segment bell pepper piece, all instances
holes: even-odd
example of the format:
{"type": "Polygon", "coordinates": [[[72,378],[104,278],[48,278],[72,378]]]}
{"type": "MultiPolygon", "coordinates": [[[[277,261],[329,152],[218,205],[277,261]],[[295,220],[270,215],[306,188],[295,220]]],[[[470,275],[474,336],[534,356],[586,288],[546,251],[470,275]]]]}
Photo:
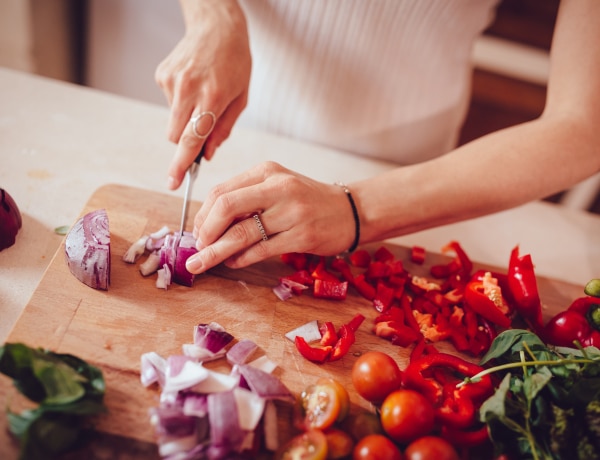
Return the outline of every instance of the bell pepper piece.
{"type": "Polygon", "coordinates": [[[304,253],[285,253],[280,256],[282,261],[288,265],[292,266],[296,271],[307,269],[308,265],[308,255],[304,253]]]}
{"type": "Polygon", "coordinates": [[[395,297],[395,290],[384,282],[381,279],[377,284],[375,297],[373,300],[373,304],[376,310],[381,313],[389,309],[393,302],[395,297]]]}
{"type": "Polygon", "coordinates": [[[346,325],[342,325],[338,334],[339,337],[335,345],[334,345],[328,358],[329,361],[334,361],[340,359],[347,354],[350,348],[355,341],[355,336],[354,332],[350,327],[346,325]]]}
{"type": "Polygon", "coordinates": [[[425,258],[426,252],[424,247],[414,245],[411,249],[411,253],[410,258],[412,262],[416,264],[421,265],[425,262],[425,258]]]}
{"type": "Polygon", "coordinates": [[[337,257],[333,259],[331,265],[331,269],[339,271],[343,279],[351,284],[354,282],[354,276],[349,265],[342,257],[337,257]]]}
{"type": "Polygon", "coordinates": [[[334,346],[338,339],[338,336],[335,327],[333,323],[328,321],[324,323],[319,327],[321,332],[321,336],[320,345],[323,346],[334,346]]]}
{"type": "Polygon", "coordinates": [[[336,279],[335,281],[329,280],[315,279],[313,289],[313,297],[320,298],[336,300],[343,300],[347,297],[348,282],[346,281],[342,282],[336,279]]]}
{"type": "Polygon", "coordinates": [[[487,294],[486,291],[485,281],[475,281],[467,282],[464,293],[464,300],[466,305],[474,311],[491,322],[505,328],[511,327],[511,319],[506,315],[508,308],[504,307],[505,303],[499,287],[497,291],[493,291],[487,294]]]}
{"type": "Polygon", "coordinates": [[[361,249],[352,253],[348,256],[350,263],[354,266],[360,268],[367,268],[371,262],[371,255],[367,250],[361,249]]]}
{"type": "Polygon", "coordinates": [[[384,246],[382,246],[376,250],[374,254],[374,261],[388,262],[393,261],[395,257],[394,256],[392,252],[387,248],[384,246]]]}
{"type": "Polygon", "coordinates": [[[411,302],[409,297],[405,294],[400,300],[400,307],[402,308],[404,315],[406,324],[414,331],[420,336],[422,336],[419,325],[413,314],[413,311],[411,307],[411,302]]]}
{"type": "Polygon", "coordinates": [[[382,321],[375,324],[372,331],[379,337],[390,341],[392,344],[407,347],[422,338],[422,335],[404,324],[394,321],[382,321]]]}
{"type": "Polygon", "coordinates": [[[380,261],[375,261],[370,264],[365,272],[365,277],[370,280],[374,280],[382,278],[385,278],[389,276],[391,272],[390,265],[384,262],[380,261]]]}
{"type": "Polygon", "coordinates": [[[360,274],[355,277],[353,285],[360,295],[366,299],[371,301],[375,298],[376,292],[375,287],[370,284],[365,278],[364,274],[360,274]]]}
{"type": "Polygon", "coordinates": [[[519,256],[519,247],[516,246],[511,253],[508,270],[508,285],[515,307],[520,315],[536,333],[542,333],[543,329],[542,310],[532,259],[530,255],[519,256]]]}
{"type": "Polygon", "coordinates": [[[447,440],[456,447],[463,448],[470,448],[482,445],[490,440],[488,428],[486,424],[481,424],[471,429],[465,430],[453,428],[446,425],[442,426],[441,431],[441,437],[447,440]]]}
{"type": "Polygon", "coordinates": [[[328,359],[331,353],[332,346],[318,347],[314,347],[308,344],[305,339],[301,336],[296,336],[294,341],[296,348],[303,357],[308,360],[317,363],[324,363],[328,359]]]}
{"type": "Polygon", "coordinates": [[[410,362],[403,374],[403,385],[421,392],[433,402],[437,419],[444,425],[460,429],[468,428],[476,422],[476,407],[484,400],[493,394],[494,390],[490,376],[484,376],[479,380],[450,390],[434,378],[424,376],[433,370],[440,368],[468,377],[472,377],[484,369],[457,356],[441,353],[428,354],[410,362]]]}
{"type": "Polygon", "coordinates": [[[325,281],[338,282],[340,281],[337,276],[329,272],[326,267],[325,258],[321,257],[318,264],[316,266],[312,271],[311,276],[316,280],[321,280],[325,281]]]}
{"type": "Polygon", "coordinates": [[[365,316],[359,313],[357,313],[350,321],[346,323],[346,325],[351,331],[356,332],[365,319],[365,316]]]}

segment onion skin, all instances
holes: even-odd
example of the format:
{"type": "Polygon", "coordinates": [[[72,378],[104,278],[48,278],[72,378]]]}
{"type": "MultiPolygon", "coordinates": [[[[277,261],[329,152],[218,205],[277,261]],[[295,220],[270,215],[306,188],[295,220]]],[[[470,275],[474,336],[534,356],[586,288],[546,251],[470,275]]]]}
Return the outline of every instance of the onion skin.
{"type": "Polygon", "coordinates": [[[109,223],[107,213],[103,208],[86,214],[77,221],[66,236],[65,245],[65,251],[67,264],[72,274],[83,283],[95,289],[107,290],[110,283],[110,269],[111,263],[109,223]]]}
{"type": "Polygon", "coordinates": [[[16,203],[9,193],[0,188],[0,251],[14,245],[18,231],[22,226],[22,217],[19,209],[16,203]]]}

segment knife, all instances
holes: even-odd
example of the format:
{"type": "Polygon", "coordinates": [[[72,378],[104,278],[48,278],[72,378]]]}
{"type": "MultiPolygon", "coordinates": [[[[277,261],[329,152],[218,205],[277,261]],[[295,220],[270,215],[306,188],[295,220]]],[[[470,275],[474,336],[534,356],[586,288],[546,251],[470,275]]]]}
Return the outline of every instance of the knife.
{"type": "Polygon", "coordinates": [[[183,235],[188,216],[189,206],[191,199],[192,187],[195,180],[197,176],[200,162],[204,154],[204,146],[203,146],[194,161],[189,167],[186,172],[185,180],[186,182],[180,227],[180,235],[183,235]]]}

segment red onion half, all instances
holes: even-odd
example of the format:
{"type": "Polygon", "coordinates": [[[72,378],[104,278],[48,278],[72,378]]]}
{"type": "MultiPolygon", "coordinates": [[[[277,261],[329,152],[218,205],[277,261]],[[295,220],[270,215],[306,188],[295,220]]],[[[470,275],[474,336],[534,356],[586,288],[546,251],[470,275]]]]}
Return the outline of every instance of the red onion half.
{"type": "Polygon", "coordinates": [[[0,251],[13,245],[15,242],[17,234],[22,225],[22,218],[19,209],[11,196],[5,190],[0,188],[0,251]]]}
{"type": "Polygon", "coordinates": [[[103,208],[86,214],[77,221],[66,236],[65,246],[66,260],[71,273],[83,283],[95,289],[107,290],[110,283],[110,237],[108,216],[103,208]]]}

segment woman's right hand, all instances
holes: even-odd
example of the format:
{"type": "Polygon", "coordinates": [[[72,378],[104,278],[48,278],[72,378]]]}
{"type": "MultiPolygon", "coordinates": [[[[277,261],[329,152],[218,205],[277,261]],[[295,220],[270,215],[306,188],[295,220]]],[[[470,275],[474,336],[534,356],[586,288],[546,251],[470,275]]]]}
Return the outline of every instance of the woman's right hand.
{"type": "Polygon", "coordinates": [[[168,171],[170,189],[177,189],[181,183],[187,169],[206,142],[204,158],[210,159],[219,145],[229,136],[234,124],[247,103],[251,66],[251,58],[245,16],[236,0],[181,0],[186,30],[185,35],[166,58],[158,66],[154,77],[165,94],[171,110],[167,133],[168,139],[177,144],[177,149],[168,171]],[[211,111],[216,117],[204,116],[198,121],[197,132],[202,135],[209,133],[205,138],[197,137],[190,121],[192,116],[211,111]]]}

